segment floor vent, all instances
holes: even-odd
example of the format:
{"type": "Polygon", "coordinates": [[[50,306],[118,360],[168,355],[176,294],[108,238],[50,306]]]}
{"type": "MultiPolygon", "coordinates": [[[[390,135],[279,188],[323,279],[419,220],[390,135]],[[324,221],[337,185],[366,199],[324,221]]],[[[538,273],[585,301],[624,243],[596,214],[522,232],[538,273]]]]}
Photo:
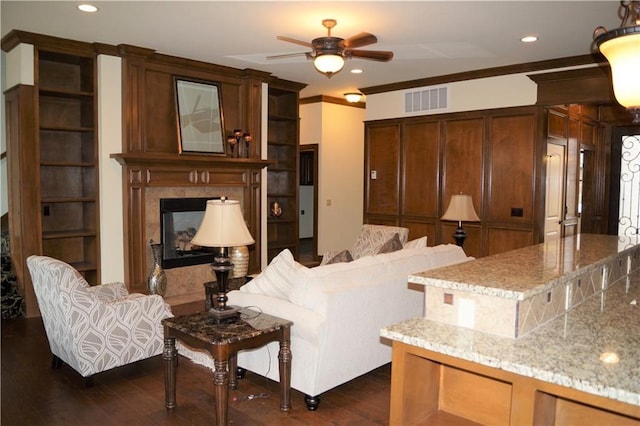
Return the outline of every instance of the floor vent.
{"type": "Polygon", "coordinates": [[[449,102],[448,97],[449,86],[433,86],[415,90],[409,91],[405,93],[405,113],[409,113],[429,111],[439,111],[448,109],[449,102]]]}

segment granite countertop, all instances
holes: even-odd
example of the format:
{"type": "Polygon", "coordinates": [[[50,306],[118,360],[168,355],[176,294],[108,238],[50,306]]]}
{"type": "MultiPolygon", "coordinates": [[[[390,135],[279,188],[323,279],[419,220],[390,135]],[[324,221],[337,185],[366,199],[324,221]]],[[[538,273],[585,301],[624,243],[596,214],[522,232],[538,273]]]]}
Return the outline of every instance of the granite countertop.
{"type": "MultiPolygon", "coordinates": [[[[389,326],[381,330],[381,336],[447,355],[582,391],[635,405],[640,406],[640,271],[632,274],[628,285],[622,281],[522,338],[516,340],[487,334],[469,329],[417,318],[389,326]],[[606,353],[614,353],[620,360],[616,363],[605,363],[599,358],[606,353]]],[[[521,273],[525,273],[525,268],[519,268],[521,273]]],[[[592,247],[594,253],[598,247],[592,247]]]]}
{"type": "Polygon", "coordinates": [[[477,259],[472,261],[409,275],[409,281],[413,283],[466,291],[511,299],[519,300],[547,290],[561,280],[567,280],[578,274],[579,269],[610,258],[631,249],[640,243],[640,238],[590,234],[579,234],[574,236],[477,259]]]}

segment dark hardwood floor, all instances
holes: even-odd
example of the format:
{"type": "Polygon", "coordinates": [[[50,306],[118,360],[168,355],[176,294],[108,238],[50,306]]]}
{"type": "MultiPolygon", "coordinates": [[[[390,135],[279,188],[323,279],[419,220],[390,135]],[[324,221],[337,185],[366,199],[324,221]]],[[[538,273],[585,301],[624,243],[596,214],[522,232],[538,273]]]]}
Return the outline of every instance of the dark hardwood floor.
{"type": "MultiPolygon", "coordinates": [[[[8,425],[206,425],[215,424],[212,376],[211,371],[184,358],[179,359],[177,382],[177,408],[169,413],[164,407],[164,384],[162,360],[160,356],[98,374],[94,378],[94,387],[85,389],[81,376],[65,364],[58,370],[51,370],[51,355],[42,323],[39,318],[2,320],[1,352],[1,425],[8,425]]],[[[279,412],[279,389],[277,383],[250,372],[239,383],[238,390],[230,391],[229,424],[244,425],[388,425],[390,388],[390,364],[323,394],[319,410],[313,413],[307,410],[300,392],[292,390],[292,411],[288,414],[279,412]],[[267,393],[269,397],[249,400],[246,396],[267,393]]],[[[177,315],[194,311],[193,304],[174,308],[172,312],[177,315]]]]}

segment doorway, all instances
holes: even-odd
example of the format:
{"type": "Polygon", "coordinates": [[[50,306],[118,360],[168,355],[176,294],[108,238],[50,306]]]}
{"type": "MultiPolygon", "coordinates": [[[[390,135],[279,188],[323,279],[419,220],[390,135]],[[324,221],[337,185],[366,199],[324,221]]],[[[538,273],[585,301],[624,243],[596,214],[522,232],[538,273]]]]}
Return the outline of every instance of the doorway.
{"type": "Polygon", "coordinates": [[[547,143],[547,163],[546,186],[545,218],[544,237],[544,242],[553,241],[562,238],[562,229],[564,205],[564,185],[565,179],[564,175],[565,153],[565,148],[564,146],[551,143],[547,143]]]}
{"type": "Polygon", "coordinates": [[[319,257],[317,252],[318,214],[317,204],[318,198],[318,144],[308,144],[306,145],[300,145],[299,164],[300,176],[299,187],[300,199],[299,222],[299,262],[307,266],[313,266],[319,263],[319,257]]]}

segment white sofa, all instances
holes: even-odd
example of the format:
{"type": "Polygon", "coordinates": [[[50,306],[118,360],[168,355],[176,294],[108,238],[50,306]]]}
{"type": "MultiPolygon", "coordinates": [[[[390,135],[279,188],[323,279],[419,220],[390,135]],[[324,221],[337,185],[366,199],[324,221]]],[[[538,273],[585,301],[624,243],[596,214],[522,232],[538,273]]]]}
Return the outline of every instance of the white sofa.
{"type": "MultiPolygon", "coordinates": [[[[320,394],[391,361],[391,347],[379,337],[380,329],[390,324],[423,315],[424,295],[420,288],[409,288],[408,275],[420,271],[471,260],[460,247],[453,245],[441,245],[436,247],[408,248],[390,253],[363,257],[348,263],[338,263],[310,268],[297,264],[287,249],[279,254],[262,273],[240,289],[228,294],[230,304],[247,307],[294,321],[291,331],[292,369],[291,383],[293,388],[304,393],[308,409],[314,410],[318,407],[320,394]]],[[[278,344],[274,342],[260,349],[241,351],[238,355],[238,366],[277,381],[279,377],[278,362],[278,344]]]]}

